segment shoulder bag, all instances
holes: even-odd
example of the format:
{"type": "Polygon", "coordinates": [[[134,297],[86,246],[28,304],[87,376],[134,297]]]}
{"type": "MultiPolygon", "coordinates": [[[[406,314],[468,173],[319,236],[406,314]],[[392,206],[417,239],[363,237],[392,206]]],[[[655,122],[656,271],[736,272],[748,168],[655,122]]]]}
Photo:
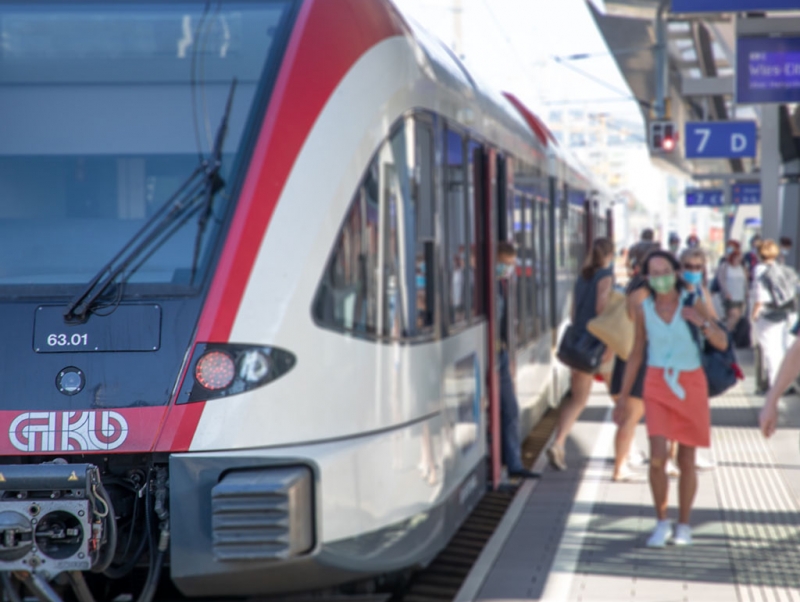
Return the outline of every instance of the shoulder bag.
{"type": "Polygon", "coordinates": [[[609,299],[602,313],[587,322],[587,330],[598,339],[604,343],[620,358],[627,361],[633,346],[635,333],[634,324],[627,313],[626,296],[620,292],[615,290],[610,293],[609,299]]]}
{"type": "MultiPolygon", "coordinates": [[[[585,329],[578,329],[572,323],[565,329],[560,342],[556,354],[559,361],[572,369],[591,374],[595,372],[600,368],[606,345],[591,334],[585,329]]],[[[580,315],[580,305],[575,310],[575,315],[580,315]]],[[[592,286],[596,286],[596,279],[592,279],[592,286]]],[[[584,302],[582,298],[579,303],[584,302]]]]}
{"type": "MultiPolygon", "coordinates": [[[[707,340],[703,340],[697,327],[687,320],[692,336],[699,348],[703,367],[708,383],[708,393],[709,397],[719,396],[733,386],[743,375],[737,363],[730,334],[722,323],[717,321],[717,325],[725,331],[728,341],[726,349],[721,351],[715,347],[707,340]]],[[[693,306],[696,296],[692,293],[687,296],[683,306],[689,307],[693,306]]]]}

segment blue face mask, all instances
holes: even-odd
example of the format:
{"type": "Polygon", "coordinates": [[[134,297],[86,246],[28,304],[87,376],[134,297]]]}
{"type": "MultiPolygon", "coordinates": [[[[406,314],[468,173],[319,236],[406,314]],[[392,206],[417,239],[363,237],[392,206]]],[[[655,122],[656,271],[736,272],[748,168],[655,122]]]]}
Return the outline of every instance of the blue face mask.
{"type": "Polygon", "coordinates": [[[695,286],[701,284],[703,275],[701,271],[697,271],[683,270],[682,276],[685,282],[690,285],[695,286]]]}
{"type": "Polygon", "coordinates": [[[496,274],[497,278],[502,279],[510,278],[514,271],[514,265],[508,265],[504,263],[496,263],[496,274]]]}

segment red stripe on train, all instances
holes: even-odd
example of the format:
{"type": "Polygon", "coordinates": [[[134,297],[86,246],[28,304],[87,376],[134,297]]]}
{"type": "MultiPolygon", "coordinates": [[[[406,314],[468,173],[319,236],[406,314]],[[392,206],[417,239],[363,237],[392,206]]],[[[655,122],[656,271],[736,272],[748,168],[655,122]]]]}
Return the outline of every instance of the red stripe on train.
{"type": "MultiPolygon", "coordinates": [[[[405,25],[390,3],[380,0],[308,0],[301,8],[277,79],[233,219],[198,326],[195,342],[227,342],[264,236],[292,168],[317,118],[337,86],[359,58],[373,46],[386,39],[404,33],[405,25]]],[[[173,401],[158,438],[157,451],[188,451],[202,413],[203,402],[176,406],[173,401]]]]}

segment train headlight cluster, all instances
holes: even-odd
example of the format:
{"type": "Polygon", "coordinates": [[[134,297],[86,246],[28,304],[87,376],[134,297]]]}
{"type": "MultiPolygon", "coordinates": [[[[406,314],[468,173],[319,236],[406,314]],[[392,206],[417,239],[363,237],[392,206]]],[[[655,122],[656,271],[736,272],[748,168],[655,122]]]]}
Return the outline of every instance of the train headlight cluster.
{"type": "Polygon", "coordinates": [[[293,368],[296,362],[295,356],[289,352],[279,348],[271,347],[235,344],[208,344],[197,344],[190,366],[194,374],[194,379],[186,379],[180,393],[178,403],[184,403],[210,399],[238,394],[264,385],[277,379],[293,368]]]}

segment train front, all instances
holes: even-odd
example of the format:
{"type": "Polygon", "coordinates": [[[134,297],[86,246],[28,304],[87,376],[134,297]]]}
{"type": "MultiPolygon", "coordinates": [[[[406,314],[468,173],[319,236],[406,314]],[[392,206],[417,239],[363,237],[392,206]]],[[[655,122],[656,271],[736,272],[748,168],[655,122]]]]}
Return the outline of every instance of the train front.
{"type": "MultiPolygon", "coordinates": [[[[152,595],[176,529],[182,485],[209,477],[217,483],[205,509],[213,521],[214,558],[232,562],[290,556],[313,545],[306,520],[299,526],[269,518],[291,496],[307,499],[303,509],[310,514],[309,468],[288,468],[248,475],[246,465],[223,476],[207,466],[199,478],[191,465],[169,466],[174,453],[188,450],[204,401],[261,387],[291,370],[296,359],[286,350],[248,345],[213,344],[205,309],[215,293],[215,276],[281,61],[297,7],[290,1],[236,2],[0,2],[0,321],[3,385],[0,413],[0,573],[11,596],[22,579],[42,599],[56,599],[68,576],[80,599],[87,600],[86,583],[138,574],[145,599],[152,595]],[[251,546],[253,533],[272,533],[274,546],[251,546]],[[241,517],[244,506],[252,510],[250,523],[241,517]]],[[[186,514],[180,542],[190,565],[195,542],[186,514]]]]}

